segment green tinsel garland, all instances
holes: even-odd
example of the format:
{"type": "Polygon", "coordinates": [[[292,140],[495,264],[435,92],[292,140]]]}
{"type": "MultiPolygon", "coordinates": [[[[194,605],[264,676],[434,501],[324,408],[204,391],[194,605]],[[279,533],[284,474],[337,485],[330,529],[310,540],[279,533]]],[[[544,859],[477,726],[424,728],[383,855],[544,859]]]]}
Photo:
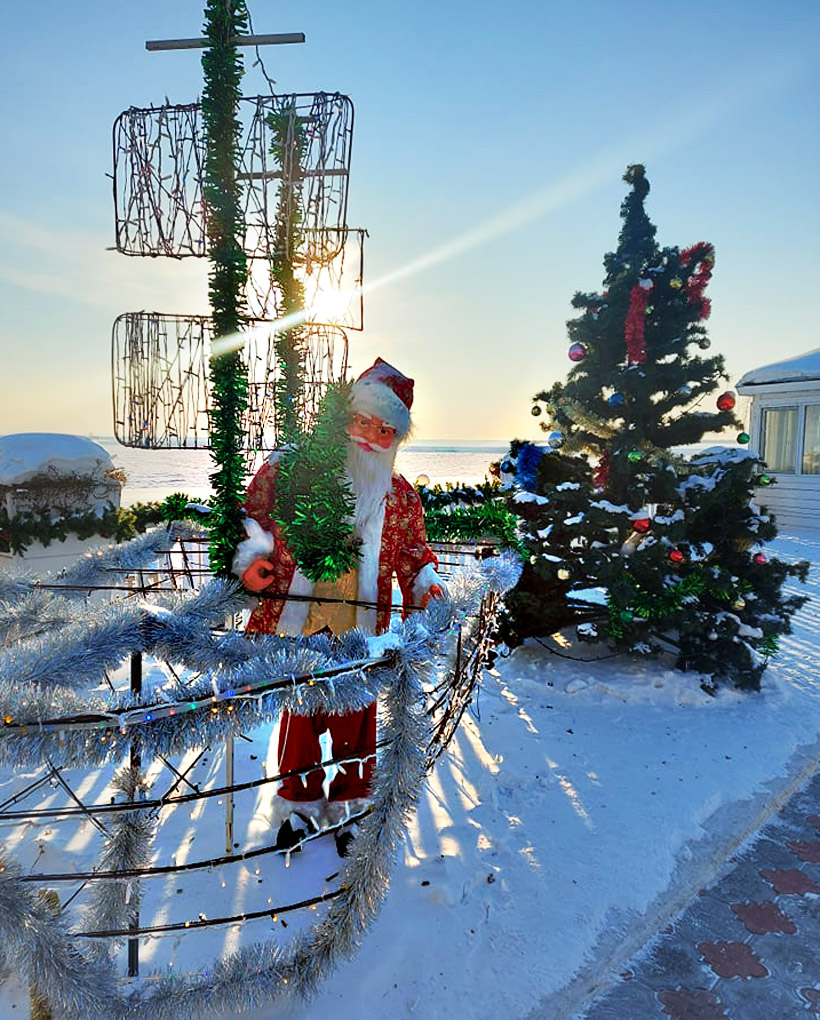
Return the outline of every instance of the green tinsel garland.
{"type": "Polygon", "coordinates": [[[21,555],[35,542],[47,547],[53,542],[62,542],[71,536],[84,540],[98,536],[120,542],[126,541],[143,532],[149,527],[168,519],[163,514],[160,503],[139,503],[127,508],[119,508],[109,505],[100,512],[92,511],[80,514],[67,514],[54,517],[49,511],[23,513],[10,517],[5,508],[0,508],[0,552],[21,555]]]}
{"type": "Polygon", "coordinates": [[[680,608],[686,598],[701,595],[707,587],[707,580],[702,571],[694,571],[662,593],[654,592],[650,594],[641,591],[632,578],[629,584],[635,594],[632,606],[626,608],[618,602],[610,590],[607,595],[607,606],[609,614],[609,632],[614,637],[619,638],[625,635],[628,623],[635,617],[646,620],[662,620],[680,608]]]}
{"type": "Polygon", "coordinates": [[[518,536],[519,517],[508,510],[497,484],[487,483],[481,487],[450,486],[446,488],[436,486],[431,489],[422,486],[417,488],[424,510],[427,536],[430,541],[474,542],[489,538],[498,539],[502,547],[516,550],[520,555],[524,555],[523,546],[518,536]]]}
{"type": "MultiPolygon", "coordinates": [[[[302,245],[302,220],[301,185],[302,163],[306,147],[304,130],[292,104],[269,115],[268,120],[273,139],[270,151],[283,176],[275,221],[275,247],[271,262],[271,276],[281,295],[280,317],[302,313],[305,305],[304,286],[294,272],[302,245]]],[[[274,344],[278,373],[274,391],[278,440],[286,445],[299,441],[303,427],[305,340],[305,324],[301,322],[275,334],[274,344]]]]}
{"type": "MultiPolygon", "coordinates": [[[[244,0],[206,0],[204,32],[209,42],[202,58],[204,87],[201,105],[207,141],[202,190],[206,201],[210,260],[209,291],[216,339],[239,333],[242,322],[244,288],[247,276],[247,260],[242,245],[244,226],[237,173],[240,129],[237,113],[243,62],[232,39],[247,29],[248,18],[244,0]]],[[[217,468],[210,477],[214,489],[212,538],[210,552],[211,565],[217,576],[228,577],[235,549],[244,536],[241,509],[245,480],[243,416],[247,406],[247,371],[240,351],[211,359],[210,374],[212,401],[210,424],[212,456],[217,468]]]]}
{"type": "Polygon", "coordinates": [[[276,518],[288,546],[304,574],[312,581],[335,581],[355,566],[359,556],[359,546],[353,535],[351,520],[355,509],[355,498],[345,478],[345,467],[348,442],[345,431],[350,418],[350,383],[337,383],[328,388],[322,400],[316,425],[311,433],[303,435],[298,445],[286,449],[278,463],[276,518]]]}
{"type": "Polygon", "coordinates": [[[119,543],[128,541],[156,524],[186,520],[194,520],[206,529],[212,526],[212,516],[208,508],[208,501],[195,500],[182,493],[173,493],[163,501],[139,502],[123,508],[115,508],[111,503],[100,512],[90,511],[79,514],[55,514],[48,510],[16,514],[11,518],[5,508],[0,508],[0,552],[23,555],[31,544],[37,542],[47,547],[53,542],[63,542],[71,535],[83,541],[93,537],[107,538],[119,543]]]}

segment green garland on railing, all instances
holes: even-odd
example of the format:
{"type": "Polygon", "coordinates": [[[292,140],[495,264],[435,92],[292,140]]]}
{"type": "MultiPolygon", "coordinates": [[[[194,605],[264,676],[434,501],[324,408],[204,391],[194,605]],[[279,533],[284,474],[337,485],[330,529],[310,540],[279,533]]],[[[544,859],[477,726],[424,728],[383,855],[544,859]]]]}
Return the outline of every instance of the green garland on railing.
{"type": "Polygon", "coordinates": [[[298,445],[286,449],[278,462],[276,518],[288,546],[304,574],[313,581],[334,581],[355,566],[359,555],[358,544],[354,539],[351,521],[356,501],[344,475],[348,441],[345,430],[350,418],[350,383],[338,383],[329,387],[322,399],[316,424],[311,433],[303,435],[298,445]]]}
{"type": "Polygon", "coordinates": [[[117,508],[110,503],[100,511],[56,515],[48,510],[19,513],[11,518],[5,508],[0,508],[0,553],[23,555],[34,542],[47,547],[53,542],[63,542],[71,536],[83,540],[98,537],[109,539],[118,543],[128,541],[157,524],[186,520],[193,520],[206,529],[212,525],[212,518],[208,501],[193,500],[185,494],[174,493],[163,501],[139,502],[127,507],[117,508]]]}
{"type": "MultiPolygon", "coordinates": [[[[301,199],[301,179],[303,158],[306,150],[306,141],[302,122],[296,117],[295,106],[291,105],[270,114],[267,119],[273,138],[270,151],[283,176],[275,221],[274,251],[271,260],[271,278],[281,294],[280,318],[302,313],[305,305],[304,285],[293,270],[300,260],[303,238],[303,211],[301,199]]],[[[277,440],[284,445],[298,442],[304,427],[303,410],[305,396],[305,328],[303,320],[276,333],[274,347],[278,371],[274,391],[277,432],[277,440]]]]}
{"type": "MultiPolygon", "coordinates": [[[[202,58],[204,85],[201,106],[207,141],[203,180],[203,191],[206,204],[210,262],[209,291],[216,340],[238,334],[242,323],[244,285],[247,277],[247,260],[242,244],[244,232],[240,187],[237,178],[240,129],[237,113],[243,64],[233,39],[247,29],[248,17],[244,0],[206,0],[204,33],[209,41],[202,58]]],[[[228,577],[236,546],[244,537],[241,509],[245,486],[243,415],[247,406],[247,370],[240,350],[211,358],[210,373],[212,401],[210,431],[212,455],[216,468],[210,478],[214,490],[212,538],[210,552],[211,565],[217,576],[228,577]]]]}
{"type": "Polygon", "coordinates": [[[473,542],[490,539],[496,539],[503,548],[513,549],[523,556],[524,552],[518,533],[519,518],[506,507],[506,497],[498,483],[486,482],[478,486],[467,486],[449,483],[444,487],[437,485],[432,487],[422,486],[416,487],[424,508],[426,533],[430,541],[473,542]]]}
{"type": "Polygon", "coordinates": [[[111,503],[100,512],[93,511],[77,514],[67,514],[55,517],[47,511],[21,513],[10,518],[5,508],[0,509],[0,552],[23,555],[34,542],[47,547],[53,542],[63,542],[71,536],[84,540],[98,536],[119,542],[126,541],[145,531],[149,527],[166,519],[162,514],[159,503],[137,504],[127,508],[115,508],[111,503]]]}

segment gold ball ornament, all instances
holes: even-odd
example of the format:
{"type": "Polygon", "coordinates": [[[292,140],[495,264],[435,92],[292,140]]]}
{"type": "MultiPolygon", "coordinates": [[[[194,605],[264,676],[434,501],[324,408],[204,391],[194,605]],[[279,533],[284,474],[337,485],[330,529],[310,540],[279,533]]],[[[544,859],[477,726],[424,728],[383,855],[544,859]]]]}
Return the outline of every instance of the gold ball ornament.
{"type": "Polygon", "coordinates": [[[680,278],[676,277],[669,280],[670,287],[675,289],[679,289],[683,286],[683,282],[680,278]]]}
{"type": "Polygon", "coordinates": [[[569,570],[565,568],[559,568],[556,573],[559,580],[568,580],[571,575],[569,570]]]}

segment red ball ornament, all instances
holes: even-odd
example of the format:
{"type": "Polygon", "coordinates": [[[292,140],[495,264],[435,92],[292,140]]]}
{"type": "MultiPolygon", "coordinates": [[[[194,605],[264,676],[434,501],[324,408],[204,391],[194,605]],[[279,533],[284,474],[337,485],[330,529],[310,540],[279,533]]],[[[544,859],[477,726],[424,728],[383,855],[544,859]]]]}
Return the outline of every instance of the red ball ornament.
{"type": "Polygon", "coordinates": [[[576,363],[582,361],[587,355],[587,349],[583,343],[573,343],[568,350],[568,356],[571,361],[576,363]]]}
{"type": "Polygon", "coordinates": [[[753,562],[758,565],[764,565],[767,561],[766,557],[763,553],[759,552],[754,554],[752,558],[753,562]]]}
{"type": "Polygon", "coordinates": [[[641,517],[637,518],[633,518],[631,524],[634,531],[640,534],[645,534],[649,532],[651,525],[651,520],[647,517],[641,517]]]}
{"type": "Polygon", "coordinates": [[[669,560],[677,565],[685,561],[685,555],[680,549],[674,548],[670,550],[668,556],[669,560]]]}
{"type": "Polygon", "coordinates": [[[717,398],[717,406],[720,411],[730,411],[736,406],[736,399],[735,394],[731,391],[726,391],[717,398]]]}

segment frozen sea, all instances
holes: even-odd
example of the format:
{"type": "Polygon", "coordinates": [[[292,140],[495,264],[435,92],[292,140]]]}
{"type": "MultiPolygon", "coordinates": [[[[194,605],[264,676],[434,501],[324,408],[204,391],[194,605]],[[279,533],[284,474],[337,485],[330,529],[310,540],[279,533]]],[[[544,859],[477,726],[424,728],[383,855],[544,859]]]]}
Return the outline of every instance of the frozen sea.
{"type": "MultiPolygon", "coordinates": [[[[147,450],[122,446],[113,439],[94,437],[110,454],[116,465],[125,471],[127,479],[122,496],[122,505],[160,499],[174,492],[183,492],[192,497],[208,497],[212,492],[208,477],[212,469],[209,451],[193,449],[147,450]]],[[[442,484],[448,481],[475,484],[483,481],[489,474],[490,464],[500,459],[508,450],[510,444],[504,440],[448,440],[444,439],[410,443],[400,448],[397,458],[397,470],[412,482],[425,474],[432,484],[442,484]]]]}

